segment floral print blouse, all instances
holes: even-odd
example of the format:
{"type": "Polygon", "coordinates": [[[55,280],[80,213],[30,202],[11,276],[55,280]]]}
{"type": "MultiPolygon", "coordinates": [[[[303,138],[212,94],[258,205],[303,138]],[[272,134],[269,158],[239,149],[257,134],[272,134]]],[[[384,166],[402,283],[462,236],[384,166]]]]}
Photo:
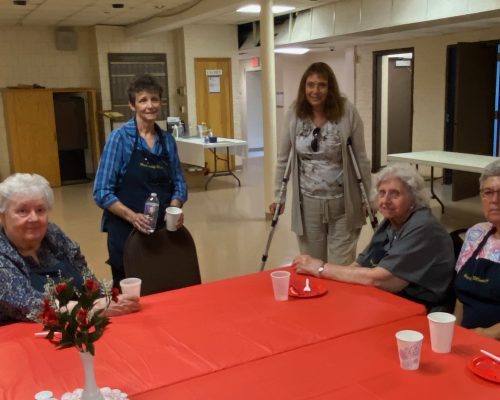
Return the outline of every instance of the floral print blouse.
{"type": "MultiPolygon", "coordinates": [[[[40,311],[44,294],[32,286],[30,275],[30,268],[35,268],[36,264],[32,258],[21,256],[16,249],[10,242],[2,229],[0,233],[0,325],[11,322],[33,320],[40,311]]],[[[87,265],[86,261],[80,250],[79,245],[67,237],[57,225],[49,223],[48,229],[39,249],[40,259],[50,263],[55,262],[63,262],[69,264],[83,274],[93,276],[87,265]]]]}

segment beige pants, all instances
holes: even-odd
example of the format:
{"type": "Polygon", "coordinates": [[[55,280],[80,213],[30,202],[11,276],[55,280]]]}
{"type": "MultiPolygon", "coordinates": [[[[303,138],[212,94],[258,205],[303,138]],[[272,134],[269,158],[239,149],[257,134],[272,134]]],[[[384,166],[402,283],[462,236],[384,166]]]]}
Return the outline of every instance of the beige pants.
{"type": "Polygon", "coordinates": [[[346,226],[345,204],[343,197],[325,200],[302,196],[302,213],[304,236],[298,236],[299,247],[302,254],[308,254],[316,258],[336,264],[343,265],[349,265],[355,260],[357,243],[361,229],[351,229],[346,226]]]}

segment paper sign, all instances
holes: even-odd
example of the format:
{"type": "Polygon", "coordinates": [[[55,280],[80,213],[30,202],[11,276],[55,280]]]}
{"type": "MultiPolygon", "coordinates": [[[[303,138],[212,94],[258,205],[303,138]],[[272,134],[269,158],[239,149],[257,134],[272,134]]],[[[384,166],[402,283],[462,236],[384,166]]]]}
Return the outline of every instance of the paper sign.
{"type": "Polygon", "coordinates": [[[208,77],[209,89],[209,93],[220,93],[220,76],[210,76],[208,77]]]}
{"type": "Polygon", "coordinates": [[[207,69],[206,72],[206,76],[221,76],[222,74],[222,69],[207,69]]]}

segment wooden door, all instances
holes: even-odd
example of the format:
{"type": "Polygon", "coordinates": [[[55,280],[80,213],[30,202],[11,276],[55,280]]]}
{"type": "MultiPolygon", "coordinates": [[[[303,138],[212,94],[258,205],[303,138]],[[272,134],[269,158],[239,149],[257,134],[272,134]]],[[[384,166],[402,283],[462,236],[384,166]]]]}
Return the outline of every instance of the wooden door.
{"type": "MultiPolygon", "coordinates": [[[[496,46],[480,43],[458,43],[456,52],[455,102],[454,106],[453,151],[457,152],[486,155],[493,155],[493,130],[495,103],[496,53],[496,46]]],[[[479,174],[457,171],[452,172],[452,200],[454,201],[477,195],[479,190],[478,178],[479,174]]]]}
{"type": "Polygon", "coordinates": [[[60,186],[61,182],[60,177],[59,162],[57,140],[52,91],[41,89],[7,89],[4,93],[4,99],[5,117],[10,158],[10,163],[12,172],[36,173],[45,177],[52,186],[60,186]]]}
{"type": "MultiPolygon", "coordinates": [[[[231,58],[196,58],[195,63],[196,108],[197,120],[198,125],[205,121],[209,129],[212,129],[214,136],[234,138],[233,126],[231,64],[231,58]]],[[[205,158],[211,171],[214,169],[213,156],[211,152],[206,151],[205,158]]],[[[224,169],[227,165],[219,161],[217,165],[218,169],[224,169]]],[[[219,155],[225,158],[225,153],[219,155]]],[[[234,164],[234,159],[230,161],[234,164]]]]}

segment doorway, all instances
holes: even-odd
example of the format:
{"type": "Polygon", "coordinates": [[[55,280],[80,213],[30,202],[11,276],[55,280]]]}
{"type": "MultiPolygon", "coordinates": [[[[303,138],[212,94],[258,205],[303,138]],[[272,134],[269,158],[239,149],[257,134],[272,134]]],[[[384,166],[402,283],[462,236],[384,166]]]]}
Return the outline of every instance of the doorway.
{"type": "MultiPolygon", "coordinates": [[[[498,110],[500,65],[498,60],[499,48],[499,40],[490,42],[458,43],[447,47],[447,66],[445,108],[445,128],[444,150],[449,151],[474,154],[498,156],[498,110]]],[[[459,171],[444,171],[444,183],[452,183],[452,200],[454,201],[477,195],[479,190],[478,174],[459,171]]]]}
{"type": "Polygon", "coordinates": [[[249,155],[254,154],[256,155],[262,153],[264,149],[263,140],[262,98],[261,93],[261,70],[256,70],[252,71],[246,71],[246,129],[249,155]]]}
{"type": "Polygon", "coordinates": [[[373,74],[374,78],[373,87],[373,93],[372,160],[372,172],[376,172],[387,163],[387,154],[412,152],[413,100],[413,48],[390,50],[373,52],[373,74]]]}

